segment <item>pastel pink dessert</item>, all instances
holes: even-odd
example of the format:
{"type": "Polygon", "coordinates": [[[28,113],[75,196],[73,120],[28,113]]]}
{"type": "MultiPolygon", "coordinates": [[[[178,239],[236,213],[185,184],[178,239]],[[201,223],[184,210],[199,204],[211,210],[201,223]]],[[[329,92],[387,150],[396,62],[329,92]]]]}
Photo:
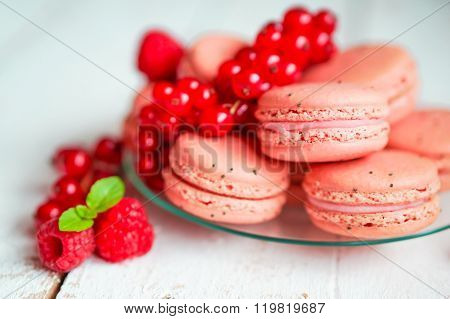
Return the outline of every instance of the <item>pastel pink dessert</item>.
{"type": "Polygon", "coordinates": [[[305,73],[304,82],[347,82],[359,84],[377,90],[386,97],[390,108],[389,122],[393,123],[399,120],[411,112],[415,106],[417,97],[417,91],[419,84],[416,63],[407,51],[399,46],[391,45],[384,46],[374,44],[370,45],[362,45],[354,47],[337,54],[328,62],[312,67],[305,73]]]}
{"type": "Polygon", "coordinates": [[[389,141],[389,147],[413,152],[426,157],[432,160],[437,164],[439,175],[441,182],[441,191],[450,190],[450,111],[443,109],[422,109],[414,112],[393,126],[389,141]]]}
{"type": "Polygon", "coordinates": [[[326,85],[311,83],[309,84],[296,84],[271,89],[260,98],[255,116],[262,123],[258,133],[261,143],[262,152],[270,157],[281,160],[295,162],[322,162],[347,160],[361,157],[384,148],[388,141],[389,125],[386,119],[388,108],[384,97],[370,89],[365,89],[353,84],[343,84],[331,83],[326,85]]]}
{"type": "Polygon", "coordinates": [[[192,133],[185,133],[180,136],[170,151],[170,167],[163,172],[166,189],[165,194],[171,202],[188,212],[201,218],[218,222],[237,224],[253,224],[268,221],[278,216],[286,200],[285,191],[289,184],[288,171],[286,166],[281,163],[270,162],[258,156],[250,147],[237,137],[228,136],[221,138],[205,138],[192,133]]]}
{"type": "Polygon", "coordinates": [[[359,159],[346,162],[319,164],[312,165],[311,170],[306,176],[303,183],[303,188],[307,195],[306,209],[313,223],[318,227],[325,231],[345,236],[360,238],[379,238],[400,236],[416,232],[430,225],[436,218],[440,211],[439,203],[437,195],[440,185],[436,165],[431,161],[408,152],[389,150],[384,150],[359,159]]]}
{"type": "Polygon", "coordinates": [[[210,82],[216,77],[219,67],[223,62],[232,58],[242,48],[247,45],[242,39],[235,36],[225,34],[215,33],[206,35],[198,39],[190,48],[181,60],[177,72],[178,78],[187,77],[195,77],[204,82],[210,82]]]}

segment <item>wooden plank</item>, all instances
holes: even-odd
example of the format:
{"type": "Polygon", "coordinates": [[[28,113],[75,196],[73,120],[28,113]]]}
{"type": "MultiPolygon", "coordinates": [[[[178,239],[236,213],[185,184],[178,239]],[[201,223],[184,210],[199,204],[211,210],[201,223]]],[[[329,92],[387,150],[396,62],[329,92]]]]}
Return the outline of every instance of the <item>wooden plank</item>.
{"type": "Polygon", "coordinates": [[[66,278],[57,298],[287,298],[322,298],[333,297],[336,282],[335,271],[336,267],[334,249],[330,248],[315,249],[310,247],[276,244],[240,237],[206,229],[187,222],[150,206],[148,210],[156,228],[156,236],[155,245],[151,252],[146,256],[117,264],[109,264],[97,258],[92,259],[79,268],[71,272],[66,278]]]}

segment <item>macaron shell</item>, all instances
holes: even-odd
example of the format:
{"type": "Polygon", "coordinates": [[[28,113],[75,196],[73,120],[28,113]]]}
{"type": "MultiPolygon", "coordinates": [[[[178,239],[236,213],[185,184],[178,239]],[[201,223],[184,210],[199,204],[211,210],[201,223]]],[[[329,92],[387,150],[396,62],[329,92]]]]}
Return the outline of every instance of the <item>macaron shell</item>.
{"type": "Polygon", "coordinates": [[[294,162],[308,162],[313,163],[337,161],[343,161],[358,158],[383,149],[387,143],[387,131],[384,133],[380,133],[380,136],[376,136],[363,140],[356,140],[344,142],[333,141],[329,141],[314,143],[304,143],[298,146],[282,145],[275,146],[264,142],[262,143],[261,148],[262,152],[267,156],[278,160],[294,162]]]}
{"type": "Polygon", "coordinates": [[[389,115],[387,118],[388,122],[392,124],[396,123],[405,117],[413,111],[417,103],[418,92],[417,85],[416,85],[401,95],[389,101],[389,106],[390,108],[389,115]]]}
{"type": "Polygon", "coordinates": [[[441,192],[448,191],[450,190],[450,172],[446,171],[448,172],[445,172],[439,173],[439,177],[441,182],[441,186],[440,190],[441,192]]]}
{"type": "Polygon", "coordinates": [[[232,58],[242,48],[248,44],[240,38],[232,35],[215,33],[202,36],[190,48],[182,62],[178,71],[179,75],[184,75],[195,76],[201,80],[208,82],[212,80],[216,77],[219,67],[223,62],[232,58]]]}
{"type": "Polygon", "coordinates": [[[325,85],[314,83],[308,84],[294,84],[282,87],[277,87],[270,90],[263,94],[258,101],[258,107],[255,113],[256,118],[262,122],[273,121],[308,121],[381,118],[388,116],[388,110],[386,98],[370,88],[366,89],[354,84],[344,84],[330,83],[325,85]]]}
{"type": "Polygon", "coordinates": [[[442,109],[423,109],[414,112],[399,122],[393,125],[389,142],[389,146],[393,148],[411,151],[419,154],[436,158],[445,155],[450,155],[450,111],[442,109]]]}
{"type": "Polygon", "coordinates": [[[398,46],[392,45],[368,44],[353,47],[336,55],[329,61],[311,68],[306,73],[304,77],[304,82],[322,82],[331,81],[336,82],[340,81],[345,82],[356,83],[372,87],[384,94],[389,98],[397,96],[416,84],[418,79],[416,63],[406,50],[398,46]]]}
{"type": "Polygon", "coordinates": [[[408,152],[393,150],[385,150],[374,153],[362,158],[346,162],[319,164],[313,164],[310,171],[306,176],[304,182],[304,187],[307,192],[313,196],[317,193],[345,192],[352,193],[392,193],[398,191],[415,190],[419,193],[423,193],[429,190],[434,190],[436,184],[439,185],[436,165],[430,160],[408,152]]]}
{"type": "Polygon", "coordinates": [[[437,196],[434,196],[428,201],[417,207],[391,212],[363,214],[351,214],[338,212],[322,211],[308,205],[307,204],[306,209],[312,221],[316,226],[325,231],[343,236],[370,239],[392,237],[400,236],[416,232],[428,226],[433,223],[439,214],[440,210],[437,196]]]}
{"type": "Polygon", "coordinates": [[[166,187],[165,194],[172,203],[184,210],[194,215],[204,219],[219,222],[235,224],[254,224],[264,222],[272,219],[276,217],[281,213],[282,207],[286,201],[286,195],[282,193],[272,197],[261,199],[245,199],[219,195],[203,190],[183,181],[173,174],[170,169],[165,169],[163,173],[166,187]]]}
{"type": "Polygon", "coordinates": [[[221,138],[207,138],[191,133],[185,133],[178,138],[170,153],[170,165],[175,174],[184,180],[203,189],[219,194],[251,199],[263,198],[276,195],[288,188],[289,182],[287,164],[259,157],[250,146],[237,137],[229,136],[221,138]]]}

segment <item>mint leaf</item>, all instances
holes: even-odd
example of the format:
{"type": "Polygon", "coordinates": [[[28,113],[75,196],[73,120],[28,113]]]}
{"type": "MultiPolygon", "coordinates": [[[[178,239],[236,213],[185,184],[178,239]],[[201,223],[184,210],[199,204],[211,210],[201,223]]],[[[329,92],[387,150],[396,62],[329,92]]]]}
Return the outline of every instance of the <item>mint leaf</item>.
{"type": "Polygon", "coordinates": [[[95,219],[97,216],[97,212],[84,205],[77,205],[75,208],[77,215],[82,218],[87,219],[95,219]]]}
{"type": "Polygon", "coordinates": [[[79,232],[85,230],[93,226],[94,221],[91,219],[85,219],[79,216],[76,208],[70,208],[64,212],[59,218],[58,222],[59,230],[62,231],[74,231],[79,232]]]}
{"type": "Polygon", "coordinates": [[[125,191],[125,186],[121,178],[117,176],[114,176],[105,178],[99,180],[92,185],[86,199],[86,203],[89,208],[97,213],[103,212],[114,206],[123,198],[125,191]]]}

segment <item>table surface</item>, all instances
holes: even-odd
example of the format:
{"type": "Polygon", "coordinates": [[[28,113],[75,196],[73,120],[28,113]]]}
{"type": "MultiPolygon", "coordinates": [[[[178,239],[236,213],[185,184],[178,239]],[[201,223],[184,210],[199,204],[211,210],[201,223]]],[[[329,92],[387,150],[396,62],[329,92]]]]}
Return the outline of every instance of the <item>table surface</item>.
{"type": "MultiPolygon", "coordinates": [[[[136,42],[143,31],[153,25],[167,26],[186,42],[207,29],[238,31],[248,37],[265,21],[280,15],[291,1],[274,1],[269,5],[257,5],[258,1],[154,1],[116,2],[106,1],[65,2],[53,0],[39,1],[1,1],[0,6],[0,97],[2,114],[0,128],[2,156],[0,168],[0,203],[2,208],[0,230],[0,292],[2,297],[17,298],[329,298],[441,298],[450,294],[450,231],[423,238],[391,244],[369,247],[314,248],[264,242],[213,231],[186,222],[150,206],[148,211],[155,226],[156,238],[154,248],[146,256],[117,264],[110,264],[93,257],[64,278],[42,268],[36,255],[31,217],[37,204],[48,194],[51,183],[56,177],[49,164],[49,158],[57,146],[69,143],[82,143],[89,147],[97,137],[106,133],[119,134],[121,121],[130,104],[134,89],[138,89],[144,82],[133,66],[136,42]]],[[[337,37],[342,47],[368,39],[388,40],[439,6],[442,1],[417,2],[413,7],[406,1],[384,3],[335,1],[331,6],[339,13],[341,27],[337,37]],[[362,19],[353,13],[359,10],[371,11],[367,19],[362,19]],[[399,10],[407,4],[415,9],[405,11],[399,10]]],[[[448,29],[450,12],[448,6],[397,40],[408,46],[418,59],[423,81],[422,97],[425,102],[446,104],[450,101],[449,43],[438,36],[430,36],[448,29]]],[[[450,194],[446,193],[444,200],[450,208],[450,194]]],[[[319,7],[316,0],[311,7],[319,7]]]]}

